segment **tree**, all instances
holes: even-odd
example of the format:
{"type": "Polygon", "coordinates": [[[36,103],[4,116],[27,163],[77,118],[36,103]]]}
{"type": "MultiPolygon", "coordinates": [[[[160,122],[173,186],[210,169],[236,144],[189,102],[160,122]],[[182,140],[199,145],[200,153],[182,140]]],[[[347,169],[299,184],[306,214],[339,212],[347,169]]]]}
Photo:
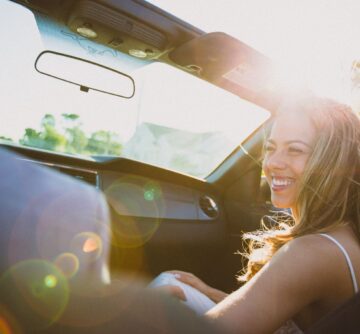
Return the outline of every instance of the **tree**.
{"type": "Polygon", "coordinates": [[[13,140],[11,138],[3,136],[0,135],[0,141],[4,141],[13,142],[13,140]]]}
{"type": "Polygon", "coordinates": [[[115,133],[110,132],[102,130],[94,132],[89,139],[87,148],[91,154],[96,155],[114,155],[118,156],[121,154],[122,146],[118,137],[115,133]]]}
{"type": "Polygon", "coordinates": [[[65,134],[67,141],[65,148],[65,152],[73,154],[87,154],[87,149],[88,139],[85,133],[81,128],[82,123],[80,121],[79,115],[75,114],[67,114],[63,113],[62,116],[65,124],[64,129],[65,134]]]}
{"type": "Polygon", "coordinates": [[[64,113],[62,115],[62,126],[59,126],[55,117],[50,114],[45,114],[41,120],[40,125],[40,131],[30,128],[26,128],[23,136],[19,141],[20,144],[54,151],[58,151],[73,154],[96,155],[113,155],[120,156],[122,147],[119,137],[116,133],[103,130],[96,131],[89,136],[82,130],[82,124],[79,115],[75,114],[68,114],[64,113]]]}
{"type": "Polygon", "coordinates": [[[56,121],[53,115],[47,114],[41,119],[41,130],[37,131],[31,128],[26,128],[24,136],[19,140],[20,144],[27,146],[37,147],[43,149],[51,150],[56,151],[62,151],[66,143],[66,139],[56,128],[56,121]]]}

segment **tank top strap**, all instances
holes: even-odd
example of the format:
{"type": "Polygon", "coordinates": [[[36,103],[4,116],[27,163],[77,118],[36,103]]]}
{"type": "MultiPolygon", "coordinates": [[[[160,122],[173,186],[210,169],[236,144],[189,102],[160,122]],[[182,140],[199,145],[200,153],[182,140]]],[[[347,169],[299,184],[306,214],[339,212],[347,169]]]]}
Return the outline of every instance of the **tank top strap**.
{"type": "Polygon", "coordinates": [[[343,254],[346,260],[351,276],[353,284],[354,291],[356,294],[359,290],[358,284],[357,282],[355,273],[353,265],[349,256],[347,252],[344,247],[340,244],[340,242],[333,237],[327,234],[322,233],[318,235],[320,235],[330,240],[334,243],[336,244],[343,254]]]}

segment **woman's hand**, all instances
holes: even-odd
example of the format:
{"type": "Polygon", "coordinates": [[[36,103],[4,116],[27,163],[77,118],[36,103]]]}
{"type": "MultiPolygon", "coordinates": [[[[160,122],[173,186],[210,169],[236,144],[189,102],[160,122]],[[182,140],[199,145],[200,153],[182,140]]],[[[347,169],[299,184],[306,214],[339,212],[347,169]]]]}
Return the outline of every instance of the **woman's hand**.
{"type": "Polygon", "coordinates": [[[179,286],[171,285],[165,285],[152,288],[158,291],[163,292],[169,295],[179,299],[183,301],[186,301],[186,297],[183,291],[179,286]]]}
{"type": "Polygon", "coordinates": [[[205,283],[200,279],[196,276],[194,274],[182,271],[176,270],[168,271],[168,272],[174,274],[177,279],[182,282],[191,286],[204,294],[216,303],[217,303],[224,299],[227,295],[226,293],[211,287],[205,283]]]}

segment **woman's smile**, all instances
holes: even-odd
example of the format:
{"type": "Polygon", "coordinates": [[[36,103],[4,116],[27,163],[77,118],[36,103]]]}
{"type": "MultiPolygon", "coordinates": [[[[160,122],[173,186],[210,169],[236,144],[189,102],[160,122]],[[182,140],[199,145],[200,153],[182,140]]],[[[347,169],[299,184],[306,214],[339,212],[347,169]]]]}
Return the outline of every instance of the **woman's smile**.
{"type": "Polygon", "coordinates": [[[296,179],[292,178],[277,176],[272,176],[271,185],[271,187],[272,191],[277,192],[283,191],[288,189],[292,186],[294,185],[296,179]]]}

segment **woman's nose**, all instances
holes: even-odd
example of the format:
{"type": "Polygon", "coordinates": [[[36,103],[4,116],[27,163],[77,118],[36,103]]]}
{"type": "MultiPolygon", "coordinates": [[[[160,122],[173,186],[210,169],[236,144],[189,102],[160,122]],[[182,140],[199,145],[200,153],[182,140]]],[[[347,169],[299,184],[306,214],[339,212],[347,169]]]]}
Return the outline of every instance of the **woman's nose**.
{"type": "Polygon", "coordinates": [[[265,159],[265,163],[267,167],[267,168],[274,169],[282,169],[286,168],[287,164],[285,155],[283,152],[279,151],[275,151],[269,156],[265,159]]]}

